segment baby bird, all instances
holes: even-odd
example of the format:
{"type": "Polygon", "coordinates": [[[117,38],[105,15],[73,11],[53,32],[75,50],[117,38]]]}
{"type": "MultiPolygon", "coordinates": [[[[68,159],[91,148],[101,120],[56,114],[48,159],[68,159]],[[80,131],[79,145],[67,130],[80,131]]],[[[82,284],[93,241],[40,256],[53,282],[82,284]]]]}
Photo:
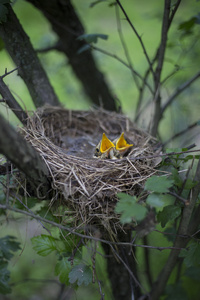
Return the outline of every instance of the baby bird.
{"type": "Polygon", "coordinates": [[[105,134],[106,133],[103,133],[102,138],[98,145],[97,145],[95,150],[94,157],[98,158],[107,159],[112,159],[114,155],[114,151],[115,145],[109,140],[105,134]]]}
{"type": "Polygon", "coordinates": [[[120,137],[114,140],[113,143],[115,145],[114,154],[115,158],[121,158],[127,155],[131,149],[131,146],[132,148],[133,144],[128,144],[124,137],[124,132],[123,132],[120,137]]]}

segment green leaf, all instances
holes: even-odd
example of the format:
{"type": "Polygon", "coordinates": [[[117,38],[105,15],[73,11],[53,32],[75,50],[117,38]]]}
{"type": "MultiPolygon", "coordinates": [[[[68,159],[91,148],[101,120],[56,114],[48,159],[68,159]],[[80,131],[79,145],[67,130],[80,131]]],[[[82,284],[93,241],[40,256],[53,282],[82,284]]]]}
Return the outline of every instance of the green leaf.
{"type": "Polygon", "coordinates": [[[194,181],[189,178],[186,180],[186,183],[184,187],[184,189],[190,190],[191,189],[195,186],[196,186],[198,182],[196,182],[194,181]]]}
{"type": "Polygon", "coordinates": [[[180,24],[178,28],[180,30],[185,34],[191,34],[192,32],[192,30],[193,28],[196,23],[196,17],[192,17],[191,19],[180,24]]]}
{"type": "Polygon", "coordinates": [[[43,206],[45,207],[41,207],[38,211],[37,209],[37,215],[41,216],[42,217],[51,221],[58,222],[58,220],[46,206],[43,206]]]}
{"type": "Polygon", "coordinates": [[[31,240],[33,247],[33,248],[37,253],[38,255],[45,256],[49,255],[52,252],[57,250],[56,243],[56,239],[51,236],[42,234],[41,236],[33,237],[31,240]]]}
{"type": "Polygon", "coordinates": [[[179,283],[171,284],[167,285],[166,290],[167,297],[164,299],[169,300],[188,300],[187,294],[186,293],[181,283],[182,282],[177,282],[179,283]]]}
{"type": "Polygon", "coordinates": [[[108,39],[108,35],[102,34],[84,34],[80,36],[76,39],[80,40],[84,40],[88,43],[90,44],[91,43],[97,43],[99,37],[100,38],[106,40],[108,39]]]}
{"type": "Polygon", "coordinates": [[[166,153],[174,153],[172,152],[176,153],[173,155],[181,155],[179,154],[175,154],[178,152],[182,152],[182,148],[167,148],[166,151],[166,153]]]}
{"type": "Polygon", "coordinates": [[[15,252],[19,250],[20,248],[20,243],[17,242],[15,237],[11,236],[6,236],[2,238],[0,238],[0,256],[7,260],[9,260],[13,257],[13,253],[11,252],[15,252]]]}
{"type": "Polygon", "coordinates": [[[184,162],[186,162],[190,160],[197,159],[199,160],[200,159],[200,155],[188,155],[184,158],[184,162]]]}
{"type": "Polygon", "coordinates": [[[22,209],[26,209],[27,206],[30,209],[37,205],[38,203],[38,199],[33,197],[31,197],[29,198],[28,199],[27,203],[24,197],[23,200],[24,201],[19,202],[21,201],[15,201],[15,204],[14,204],[16,208],[24,210],[22,209]]]}
{"type": "Polygon", "coordinates": [[[195,280],[199,282],[200,274],[200,268],[196,267],[190,267],[188,268],[187,268],[185,272],[185,276],[189,277],[193,280],[195,280]]]}
{"type": "Polygon", "coordinates": [[[8,264],[7,262],[1,260],[0,263],[0,294],[6,294],[11,293],[11,290],[12,292],[10,285],[9,287],[10,273],[7,268],[8,264]]]}
{"type": "Polygon", "coordinates": [[[162,211],[158,213],[157,218],[158,222],[160,222],[162,227],[166,227],[165,226],[168,222],[173,220],[177,218],[181,213],[181,208],[177,206],[171,205],[167,205],[169,206],[164,207],[162,211]]]}
{"type": "Polygon", "coordinates": [[[69,272],[70,272],[72,267],[71,265],[71,261],[69,261],[69,257],[63,257],[62,259],[58,261],[55,267],[55,276],[59,276],[59,278],[60,282],[65,284],[68,285],[69,283],[69,272]]]}
{"type": "Polygon", "coordinates": [[[168,241],[174,243],[176,236],[177,232],[175,227],[169,227],[171,228],[166,228],[164,231],[165,234],[164,235],[167,239],[168,241]]]}
{"type": "Polygon", "coordinates": [[[164,202],[162,198],[162,195],[155,193],[150,194],[147,198],[146,203],[151,206],[154,207],[162,207],[164,206],[164,202]]]}
{"type": "Polygon", "coordinates": [[[92,48],[91,47],[91,46],[87,44],[83,46],[77,51],[77,54],[80,54],[92,48]]]}
{"type": "Polygon", "coordinates": [[[155,175],[147,179],[145,186],[145,189],[148,190],[153,191],[159,193],[164,193],[168,192],[168,189],[172,186],[174,182],[173,180],[168,178],[165,176],[155,176],[155,175]]]}
{"type": "Polygon", "coordinates": [[[174,181],[174,183],[177,187],[181,187],[183,183],[182,179],[181,178],[177,169],[175,168],[173,168],[171,172],[172,172],[172,177],[174,181]]]}
{"type": "Polygon", "coordinates": [[[134,220],[138,221],[142,220],[145,216],[147,212],[147,209],[141,205],[135,202],[137,201],[136,197],[131,196],[124,193],[120,193],[117,195],[119,198],[120,199],[115,208],[115,212],[121,214],[121,216],[120,220],[123,224],[132,222],[134,220]]]}
{"type": "Polygon", "coordinates": [[[180,253],[180,257],[184,257],[184,262],[185,264],[188,268],[191,267],[199,266],[200,264],[200,244],[196,242],[190,243],[189,250],[183,249],[180,253]]]}
{"type": "MultiPolygon", "coordinates": [[[[60,254],[65,253],[72,253],[72,252],[76,247],[77,244],[79,244],[80,238],[80,237],[74,235],[69,235],[65,237],[62,236],[64,235],[60,235],[58,245],[59,250],[58,248],[60,254]]],[[[79,248],[80,251],[83,245],[83,244],[81,244],[79,248]]],[[[76,256],[77,259],[77,255],[80,255],[81,253],[82,252],[78,252],[76,256]]]]}
{"type": "Polygon", "coordinates": [[[79,264],[73,268],[69,274],[69,282],[73,284],[74,283],[77,281],[78,286],[83,285],[81,284],[87,285],[92,282],[92,272],[89,266],[88,266],[84,264],[79,264]]]}

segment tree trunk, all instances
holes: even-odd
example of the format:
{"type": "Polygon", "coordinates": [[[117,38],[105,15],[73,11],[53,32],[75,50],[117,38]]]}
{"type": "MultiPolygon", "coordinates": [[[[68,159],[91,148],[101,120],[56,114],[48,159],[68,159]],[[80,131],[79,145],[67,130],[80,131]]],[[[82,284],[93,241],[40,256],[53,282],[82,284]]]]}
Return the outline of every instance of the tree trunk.
{"type": "MultiPolygon", "coordinates": [[[[107,257],[108,255],[107,262],[107,270],[111,283],[112,290],[113,294],[115,300],[120,300],[124,299],[128,300],[135,299],[139,299],[141,293],[137,276],[137,271],[135,258],[133,252],[130,253],[130,248],[126,246],[126,247],[118,245],[116,252],[120,256],[124,263],[121,262],[117,256],[113,252],[111,248],[108,244],[101,244],[107,257]],[[130,272],[127,269],[124,264],[129,268],[130,272]],[[129,274],[132,273],[132,277],[131,274],[129,274]]],[[[131,238],[131,232],[126,233],[120,232],[117,237],[118,241],[123,242],[130,242],[131,238]]]]}
{"type": "Polygon", "coordinates": [[[24,31],[10,5],[7,5],[8,10],[7,21],[4,23],[0,24],[0,35],[4,41],[7,50],[10,55],[18,68],[19,75],[21,76],[25,83],[29,91],[33,101],[36,107],[42,106],[46,103],[53,105],[60,105],[57,97],[39,60],[36,53],[31,44],[29,38],[24,31]]]}
{"type": "Polygon", "coordinates": [[[105,81],[104,76],[98,69],[95,63],[95,61],[90,50],[85,51],[80,54],[77,53],[83,46],[87,45],[84,41],[76,40],[80,35],[84,34],[84,29],[70,1],[52,0],[51,1],[47,0],[40,1],[38,0],[26,0],[35,6],[42,11],[45,16],[51,24],[53,29],[57,34],[59,38],[57,49],[65,53],[74,72],[77,77],[81,82],[84,88],[85,92],[89,97],[92,101],[92,102],[98,106],[102,103],[104,108],[110,110],[116,110],[115,100],[110,91],[105,81]]]}

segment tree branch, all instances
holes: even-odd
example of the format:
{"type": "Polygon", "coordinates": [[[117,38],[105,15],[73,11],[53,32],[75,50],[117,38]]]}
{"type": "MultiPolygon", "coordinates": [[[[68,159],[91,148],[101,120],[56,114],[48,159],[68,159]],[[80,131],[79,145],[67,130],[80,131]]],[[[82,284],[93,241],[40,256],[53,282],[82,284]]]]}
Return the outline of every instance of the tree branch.
{"type": "MultiPolygon", "coordinates": [[[[182,236],[187,236],[192,233],[191,230],[195,228],[190,226],[190,230],[189,228],[189,224],[193,224],[193,221],[191,221],[192,214],[199,194],[200,192],[200,186],[198,183],[193,189],[191,194],[191,198],[189,204],[184,207],[180,223],[175,241],[173,246],[181,248],[186,247],[187,244],[189,239],[181,237],[182,236]]],[[[154,300],[160,299],[160,297],[162,294],[164,290],[170,275],[174,268],[176,264],[178,256],[179,256],[180,250],[173,250],[170,254],[166,263],[163,269],[160,274],[159,273],[158,279],[154,284],[154,286],[151,292],[151,299],[154,300]]],[[[197,167],[195,176],[194,181],[199,182],[200,180],[200,159],[197,166],[197,167]]],[[[198,218],[198,222],[199,224],[199,220],[198,218]]]]}
{"type": "Polygon", "coordinates": [[[161,74],[163,66],[166,47],[167,41],[167,37],[169,25],[169,21],[170,11],[171,0],[165,0],[164,12],[163,17],[162,27],[161,40],[158,55],[158,62],[156,70],[154,74],[154,84],[155,88],[154,99],[155,106],[153,120],[151,131],[152,136],[156,136],[158,129],[159,123],[161,119],[162,116],[161,111],[161,101],[160,88],[161,74]]]}
{"type": "Polygon", "coordinates": [[[28,117],[26,113],[25,113],[21,107],[15,99],[13,95],[11,93],[9,89],[5,83],[4,84],[3,78],[6,77],[4,76],[9,74],[7,73],[2,76],[0,76],[0,93],[2,96],[4,101],[11,109],[17,117],[22,123],[24,125],[26,125],[27,122],[26,121],[28,117]]]}
{"type": "Polygon", "coordinates": [[[166,141],[163,143],[163,147],[170,142],[180,136],[186,133],[190,130],[199,125],[200,120],[198,121],[197,121],[189,125],[188,127],[181,131],[177,133],[170,138],[166,141]]]}
{"type": "Polygon", "coordinates": [[[105,50],[100,48],[93,45],[92,44],[91,49],[92,49],[100,52],[115,59],[121,63],[126,67],[131,70],[132,74],[133,72],[135,77],[136,76],[143,82],[144,86],[148,87],[149,91],[150,91],[152,95],[153,94],[153,90],[146,80],[145,79],[145,78],[141,76],[138,72],[133,69],[132,66],[127,63],[122,59],[120,57],[105,50]]]}
{"type": "Polygon", "coordinates": [[[69,0],[68,1],[46,0],[41,1],[37,0],[27,0],[40,10],[51,24],[54,31],[58,36],[59,40],[57,46],[58,51],[62,51],[67,57],[70,64],[75,74],[82,84],[86,94],[92,101],[92,102],[98,106],[102,103],[104,108],[112,111],[117,109],[114,98],[110,91],[103,74],[99,71],[94,59],[90,50],[78,54],[78,51],[87,44],[84,40],[77,40],[78,37],[84,34],[84,28],[77,14],[69,0]]]}
{"type": "Polygon", "coordinates": [[[200,72],[197,72],[192,78],[184,83],[179,87],[178,87],[176,91],[171,95],[163,106],[161,111],[162,115],[163,115],[163,114],[168,107],[175,99],[175,98],[187,88],[195,81],[200,77],[200,72]]]}
{"type": "MultiPolygon", "coordinates": [[[[144,91],[145,87],[145,85],[143,82],[139,96],[138,102],[136,110],[136,113],[135,122],[137,122],[142,112],[141,110],[140,110],[143,98],[144,91]]],[[[174,7],[169,18],[168,27],[168,31],[169,31],[171,24],[179,6],[181,2],[181,0],[178,0],[174,6],[174,7]]],[[[152,61],[152,68],[156,61],[157,61],[160,49],[160,46],[156,51],[156,52],[152,61]]],[[[144,78],[146,82],[147,80],[149,75],[151,70],[150,71],[150,67],[146,70],[144,78]]]]}
{"type": "Polygon", "coordinates": [[[0,153],[7,157],[7,159],[11,161],[15,166],[25,174],[26,174],[30,181],[36,187],[41,186],[41,190],[44,191],[44,195],[48,191],[50,187],[50,183],[48,179],[49,173],[46,165],[35,149],[23,139],[23,137],[0,115],[0,140],[4,142],[0,142],[0,153]]]}
{"type": "Polygon", "coordinates": [[[153,72],[152,64],[148,55],[144,44],[141,37],[138,33],[136,29],[130,20],[127,14],[119,0],[116,0],[116,1],[123,13],[127,21],[134,32],[140,43],[142,48],[147,61],[149,65],[149,67],[153,75],[154,75],[154,70],[153,72]]]}
{"type": "Polygon", "coordinates": [[[115,5],[115,11],[117,23],[117,27],[119,36],[124,52],[125,56],[130,67],[131,73],[136,86],[138,89],[139,91],[140,89],[140,85],[137,78],[135,73],[134,70],[129,53],[128,49],[126,45],[122,31],[121,21],[120,20],[119,9],[118,5],[115,5]]]}
{"type": "Polygon", "coordinates": [[[29,38],[24,31],[10,5],[7,5],[8,10],[7,21],[4,23],[0,24],[0,35],[4,41],[7,50],[10,55],[18,68],[19,74],[22,78],[27,86],[33,101],[36,107],[42,106],[46,103],[53,105],[59,105],[59,101],[52,87],[42,66],[41,65],[36,53],[33,48],[30,42],[29,38]],[[23,50],[26,49],[26,51],[23,50]]]}

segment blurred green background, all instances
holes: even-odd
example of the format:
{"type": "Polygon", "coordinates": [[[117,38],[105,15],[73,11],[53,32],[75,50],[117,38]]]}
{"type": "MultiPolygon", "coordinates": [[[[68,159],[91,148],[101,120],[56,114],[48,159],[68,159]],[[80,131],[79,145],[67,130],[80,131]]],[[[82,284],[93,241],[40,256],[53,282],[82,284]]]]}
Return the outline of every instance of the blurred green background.
{"type": "MultiPolygon", "coordinates": [[[[14,258],[10,266],[11,276],[11,282],[15,283],[12,294],[7,297],[0,295],[0,299],[58,299],[59,287],[54,283],[49,282],[43,283],[41,279],[53,280],[55,256],[53,255],[42,258],[36,255],[30,243],[30,237],[40,234],[41,232],[46,233],[36,221],[31,221],[12,214],[8,217],[8,222],[1,225],[0,236],[11,234],[17,236],[21,243],[22,249],[14,258]],[[28,278],[39,279],[40,282],[24,281],[28,278]],[[17,283],[23,279],[23,284],[17,283]]],[[[193,0],[184,0],[181,4],[169,33],[165,63],[162,75],[163,79],[174,70],[178,69],[175,75],[169,78],[164,85],[162,92],[164,102],[183,82],[188,80],[199,70],[200,62],[199,26],[195,26],[190,34],[183,36],[183,32],[179,30],[179,25],[197,15],[200,10],[200,2],[193,0]]],[[[76,79],[64,55],[55,51],[38,55],[59,98],[66,108],[73,109],[89,109],[92,105],[85,95],[80,84],[76,79]]],[[[125,60],[125,55],[119,37],[114,6],[109,7],[105,1],[91,8],[90,5],[93,0],[75,0],[73,3],[85,27],[86,33],[103,33],[109,36],[107,41],[99,40],[97,46],[125,60]]],[[[131,20],[141,36],[150,57],[153,57],[160,42],[163,1],[157,0],[127,1],[121,1],[131,20]]],[[[120,99],[123,111],[133,120],[138,97],[138,91],[133,80],[130,70],[115,59],[94,50],[94,53],[100,70],[104,73],[112,91],[120,99]]],[[[199,81],[197,81],[183,92],[166,112],[160,126],[160,137],[165,141],[174,133],[185,128],[191,123],[199,119],[200,93],[199,81]]],[[[51,30],[50,26],[41,13],[30,4],[23,0],[19,0],[14,3],[14,9],[23,27],[30,38],[34,48],[39,49],[53,45],[56,40],[56,36],[51,30]]],[[[131,28],[124,19],[124,15],[120,14],[123,34],[127,45],[133,66],[143,76],[148,66],[141,47],[131,28]]],[[[25,110],[31,111],[35,109],[26,87],[16,72],[4,78],[13,94],[25,110]]],[[[78,292],[74,290],[70,299],[100,299],[96,286],[89,289],[81,288],[78,292]]],[[[151,249],[151,258],[155,271],[155,276],[160,272],[160,267],[165,260],[168,252],[157,252],[151,249]]],[[[187,137],[178,139],[174,142],[173,146],[188,146],[184,143],[191,143],[196,142],[199,146],[199,129],[194,129],[187,137]]],[[[4,49],[0,51],[0,74],[4,74],[6,67],[9,72],[15,67],[11,59],[4,49]]],[[[102,256],[98,255],[97,265],[103,281],[107,292],[106,300],[111,299],[109,286],[105,272],[105,265],[102,256]]],[[[13,114],[4,104],[0,102],[0,110],[13,125],[20,124],[13,114]]],[[[151,233],[151,240],[154,245],[165,245],[165,239],[157,233],[151,233]]],[[[152,110],[148,110],[140,122],[141,127],[146,128],[146,117],[150,115],[152,110]]],[[[142,265],[143,255],[142,250],[138,249],[141,259],[138,263],[141,268],[141,277],[144,271],[142,265]]],[[[151,96],[147,90],[144,103],[151,101],[151,96]]]]}
{"type": "MultiPolygon", "coordinates": [[[[172,72],[177,69],[176,74],[168,79],[164,85],[162,90],[163,102],[184,82],[190,79],[199,69],[199,30],[200,26],[195,26],[190,34],[183,36],[183,32],[179,30],[179,25],[197,15],[199,10],[200,2],[193,0],[189,1],[184,0],[181,4],[169,33],[168,40],[168,44],[162,76],[163,79],[172,72]]],[[[87,33],[100,33],[107,34],[109,37],[107,41],[99,39],[97,46],[121,58],[126,61],[125,55],[118,34],[115,10],[114,6],[108,6],[107,2],[100,3],[91,8],[91,0],[75,0],[73,3],[85,27],[87,33]]],[[[60,100],[66,108],[73,109],[88,109],[91,105],[88,99],[85,95],[80,84],[75,78],[66,58],[61,54],[56,51],[52,51],[46,54],[39,54],[41,61],[60,100]]],[[[151,59],[154,55],[160,42],[163,2],[158,0],[148,1],[123,1],[124,7],[142,39],[145,45],[151,59]]],[[[109,85],[113,93],[121,101],[123,111],[133,120],[138,97],[138,91],[133,80],[130,70],[115,59],[107,56],[97,51],[93,51],[100,69],[105,74],[109,85]]],[[[199,91],[199,85],[197,80],[191,87],[183,92],[166,112],[160,127],[161,135],[164,141],[175,131],[177,131],[185,127],[194,120],[198,118],[199,103],[198,99],[199,91]]],[[[56,36],[51,30],[50,26],[41,13],[35,9],[32,5],[22,0],[17,0],[14,5],[14,9],[33,45],[36,49],[40,49],[53,45],[56,40],[56,36]]],[[[121,18],[122,30],[127,46],[132,63],[136,71],[143,76],[148,65],[138,40],[122,14],[120,14],[121,18]]],[[[6,82],[21,104],[28,110],[33,110],[34,107],[23,81],[17,75],[17,71],[6,78],[6,82]]],[[[5,69],[12,70],[14,66],[11,60],[4,50],[0,52],[1,60],[0,72],[3,74],[5,69]]],[[[146,121],[147,117],[151,114],[151,110],[147,110],[140,123],[143,128],[147,127],[146,121]]],[[[12,122],[17,122],[12,116],[8,109],[3,109],[12,122]]],[[[145,95],[145,99],[144,103],[151,100],[151,95],[147,89],[145,95]]]]}

